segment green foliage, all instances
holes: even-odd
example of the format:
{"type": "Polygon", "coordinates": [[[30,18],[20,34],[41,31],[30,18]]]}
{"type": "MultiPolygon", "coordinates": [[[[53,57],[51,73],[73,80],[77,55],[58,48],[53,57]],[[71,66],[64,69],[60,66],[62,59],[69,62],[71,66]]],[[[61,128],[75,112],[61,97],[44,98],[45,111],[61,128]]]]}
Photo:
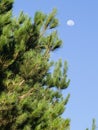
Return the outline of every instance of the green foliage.
{"type": "MultiPolygon", "coordinates": [[[[92,129],[90,130],[96,130],[96,123],[94,118],[92,121],[92,129]]],[[[87,127],[86,130],[89,130],[87,127]]]]}
{"type": "Polygon", "coordinates": [[[55,18],[56,12],[55,8],[49,15],[47,15],[41,12],[36,12],[35,14],[33,24],[31,19],[22,12],[20,13],[18,18],[12,17],[13,0],[0,0],[0,130],[58,130],[70,130],[70,119],[62,119],[62,115],[64,111],[70,95],[68,95],[65,99],[62,94],[62,90],[67,88],[69,84],[70,80],[67,79],[67,64],[65,61],[63,66],[61,59],[55,63],[50,61],[50,57],[51,51],[54,51],[62,45],[62,41],[58,37],[57,31],[53,31],[58,25],[58,20],[55,18]],[[51,73],[51,68],[52,66],[54,69],[51,73]]]}
{"type": "Polygon", "coordinates": [[[93,118],[92,125],[92,130],[95,130],[96,128],[95,118],[94,120],[93,118]]]}

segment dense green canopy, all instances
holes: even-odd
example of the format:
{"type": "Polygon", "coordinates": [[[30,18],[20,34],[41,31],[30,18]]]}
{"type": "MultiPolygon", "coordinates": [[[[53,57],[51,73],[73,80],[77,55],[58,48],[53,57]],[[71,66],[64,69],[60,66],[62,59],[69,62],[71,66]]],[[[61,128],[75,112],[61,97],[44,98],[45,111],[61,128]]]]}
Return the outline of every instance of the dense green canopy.
{"type": "Polygon", "coordinates": [[[54,51],[62,45],[62,41],[58,37],[57,31],[54,30],[58,25],[58,20],[55,18],[56,12],[55,8],[50,14],[47,15],[41,12],[36,12],[33,20],[22,12],[21,12],[18,18],[13,17],[12,12],[13,4],[13,0],[0,0],[0,130],[69,130],[70,123],[69,119],[62,119],[62,115],[65,109],[65,105],[66,105],[69,98],[69,94],[64,100],[62,93],[62,90],[66,89],[69,85],[69,81],[66,74],[67,70],[67,64],[65,61],[63,66],[61,59],[55,63],[52,61],[50,61],[50,57],[51,51],[54,51]]]}

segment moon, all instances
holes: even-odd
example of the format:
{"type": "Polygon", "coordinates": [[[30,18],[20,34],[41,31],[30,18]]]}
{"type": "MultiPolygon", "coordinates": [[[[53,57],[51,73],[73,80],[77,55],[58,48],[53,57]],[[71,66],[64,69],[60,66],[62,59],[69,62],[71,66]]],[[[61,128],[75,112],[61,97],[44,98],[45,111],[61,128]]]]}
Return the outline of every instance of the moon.
{"type": "Polygon", "coordinates": [[[66,22],[67,26],[74,26],[75,24],[74,20],[71,19],[67,20],[67,24],[66,22]]]}

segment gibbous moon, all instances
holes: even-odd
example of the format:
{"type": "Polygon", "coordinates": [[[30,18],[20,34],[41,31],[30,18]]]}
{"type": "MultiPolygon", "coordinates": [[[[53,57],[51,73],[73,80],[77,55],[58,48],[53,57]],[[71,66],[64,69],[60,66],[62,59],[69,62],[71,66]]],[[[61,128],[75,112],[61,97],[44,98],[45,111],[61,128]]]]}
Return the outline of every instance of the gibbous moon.
{"type": "Polygon", "coordinates": [[[68,21],[67,19],[67,26],[74,26],[75,24],[74,20],[69,19],[68,21]]]}

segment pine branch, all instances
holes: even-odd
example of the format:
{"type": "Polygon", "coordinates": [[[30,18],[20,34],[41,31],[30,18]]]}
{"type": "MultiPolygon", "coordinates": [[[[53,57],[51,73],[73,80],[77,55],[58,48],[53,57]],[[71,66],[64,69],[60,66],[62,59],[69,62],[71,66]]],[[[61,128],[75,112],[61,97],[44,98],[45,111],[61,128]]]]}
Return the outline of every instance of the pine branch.
{"type": "Polygon", "coordinates": [[[37,90],[38,91],[37,89],[33,88],[31,88],[28,92],[20,96],[19,99],[22,100],[27,97],[31,96],[33,91],[37,90]]]}

